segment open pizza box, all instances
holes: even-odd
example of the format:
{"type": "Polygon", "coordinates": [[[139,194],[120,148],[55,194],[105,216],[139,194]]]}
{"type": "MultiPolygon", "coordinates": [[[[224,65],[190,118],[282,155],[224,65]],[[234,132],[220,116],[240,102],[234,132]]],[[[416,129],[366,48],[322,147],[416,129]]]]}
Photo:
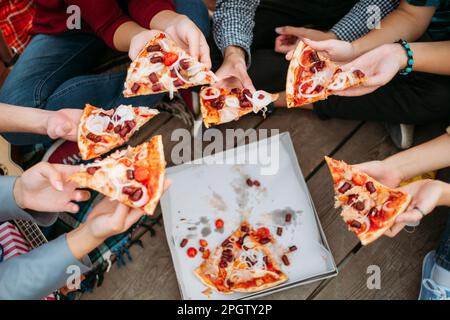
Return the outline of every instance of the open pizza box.
{"type": "Polygon", "coordinates": [[[304,284],[336,276],[338,271],[318,218],[317,214],[299,165],[289,133],[285,133],[273,137],[245,145],[181,165],[169,168],[166,175],[173,183],[161,200],[165,229],[182,298],[187,299],[246,299],[259,297],[304,284]],[[269,228],[277,243],[273,254],[288,277],[287,281],[275,287],[252,293],[237,293],[225,295],[206,288],[193,272],[203,261],[200,251],[193,259],[187,256],[188,247],[199,248],[199,239],[206,239],[211,252],[227,238],[237,228],[244,218],[256,228],[263,226],[269,228]],[[294,245],[299,249],[288,254],[290,264],[286,267],[281,261],[281,251],[294,245]],[[215,229],[215,219],[223,219],[224,229],[215,229]],[[247,178],[260,181],[260,186],[247,186],[247,178]],[[288,212],[292,214],[291,222],[286,222],[285,216],[288,212]],[[183,248],[179,245],[183,239],[188,239],[187,245],[183,248]],[[284,230],[280,237],[276,234],[278,226],[284,230]]]}

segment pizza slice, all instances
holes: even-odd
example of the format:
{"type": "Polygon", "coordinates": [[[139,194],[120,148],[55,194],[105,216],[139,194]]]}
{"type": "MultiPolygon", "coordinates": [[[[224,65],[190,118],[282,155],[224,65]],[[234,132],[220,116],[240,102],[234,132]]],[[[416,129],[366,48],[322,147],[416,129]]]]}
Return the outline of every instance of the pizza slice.
{"type": "Polygon", "coordinates": [[[217,79],[213,72],[209,70],[207,66],[197,61],[179,47],[163,33],[160,33],[148,42],[135,60],[130,65],[125,83],[124,96],[129,97],[153,94],[165,92],[169,92],[171,98],[178,89],[183,89],[195,86],[210,84],[214,83],[217,79]]]}
{"type": "Polygon", "coordinates": [[[82,166],[79,172],[71,176],[70,180],[84,187],[95,190],[111,198],[132,207],[141,209],[151,216],[163,192],[163,187],[165,171],[165,163],[162,139],[160,135],[152,137],[149,141],[135,147],[128,147],[127,149],[119,150],[104,159],[99,159],[90,164],[82,166]]]}
{"type": "Polygon", "coordinates": [[[200,92],[200,104],[203,120],[206,128],[212,126],[237,120],[244,115],[252,112],[256,113],[262,110],[264,113],[266,110],[268,105],[278,98],[278,94],[271,94],[261,90],[257,91],[252,94],[248,89],[244,89],[234,88],[230,90],[223,88],[207,87],[203,87],[200,92]]]}
{"type": "Polygon", "coordinates": [[[130,105],[121,105],[115,109],[105,110],[87,104],[81,118],[78,131],[78,145],[83,160],[87,160],[95,158],[113,149],[122,145],[130,139],[133,134],[137,131],[148,121],[159,113],[157,110],[144,107],[133,107],[130,105]]]}
{"type": "Polygon", "coordinates": [[[263,227],[255,231],[247,222],[243,222],[235,232],[229,237],[194,271],[197,277],[207,286],[221,293],[228,294],[236,292],[255,292],[274,287],[284,282],[288,279],[281,269],[267,245],[274,242],[269,230],[263,227]]]}
{"type": "Polygon", "coordinates": [[[397,216],[406,210],[411,201],[411,195],[405,193],[399,190],[387,187],[377,181],[366,174],[357,170],[344,162],[325,157],[327,163],[333,179],[335,195],[335,208],[342,208],[341,215],[348,227],[360,240],[364,246],[374,241],[383,235],[385,231],[392,227],[397,216]]]}
{"type": "Polygon", "coordinates": [[[294,53],[289,66],[286,84],[286,99],[288,108],[299,107],[313,103],[325,99],[334,92],[339,90],[343,90],[350,87],[362,84],[367,79],[361,70],[343,71],[333,62],[319,52],[313,49],[302,41],[300,41],[294,53]]]}

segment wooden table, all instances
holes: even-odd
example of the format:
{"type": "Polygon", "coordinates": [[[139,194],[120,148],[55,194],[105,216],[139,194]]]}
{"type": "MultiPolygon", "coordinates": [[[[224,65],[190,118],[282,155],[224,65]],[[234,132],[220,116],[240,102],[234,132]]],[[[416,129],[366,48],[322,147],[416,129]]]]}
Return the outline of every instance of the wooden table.
{"type": "MultiPolygon", "coordinates": [[[[430,215],[413,234],[403,232],[394,239],[383,238],[367,247],[362,247],[354,236],[348,232],[337,211],[333,207],[333,193],[330,176],[322,157],[329,155],[353,163],[383,158],[397,152],[385,130],[381,124],[357,121],[331,120],[321,121],[309,111],[280,109],[265,120],[257,115],[249,115],[239,121],[216,127],[222,130],[234,128],[278,129],[282,132],[289,131],[304,175],[319,215],[320,220],[339,270],[339,276],[270,295],[263,299],[416,299],[419,291],[423,256],[435,247],[447,217],[445,211],[430,215]],[[368,265],[378,265],[381,270],[381,289],[368,289],[366,284],[368,278],[367,269],[368,265]]],[[[104,283],[92,293],[84,294],[82,299],[179,299],[180,295],[163,226],[156,226],[156,233],[153,237],[143,230],[138,230],[137,235],[143,242],[144,248],[135,245],[130,250],[134,260],[125,267],[118,268],[115,264],[105,276],[104,283]]],[[[161,114],[145,127],[141,136],[163,134],[166,156],[170,166],[170,152],[176,142],[170,141],[173,129],[185,127],[182,121],[167,114],[161,114]]],[[[430,138],[430,128],[421,128],[417,135],[421,141],[430,138]]]]}

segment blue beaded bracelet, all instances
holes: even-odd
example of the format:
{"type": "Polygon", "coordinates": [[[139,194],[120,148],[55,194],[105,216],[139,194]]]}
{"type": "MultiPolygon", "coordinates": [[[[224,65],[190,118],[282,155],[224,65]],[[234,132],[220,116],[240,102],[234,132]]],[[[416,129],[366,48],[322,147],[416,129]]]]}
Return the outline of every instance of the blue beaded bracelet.
{"type": "Polygon", "coordinates": [[[413,53],[410,47],[410,46],[406,40],[401,39],[396,42],[396,43],[400,44],[405,50],[408,58],[407,65],[404,69],[400,70],[399,73],[401,75],[407,75],[413,71],[413,66],[414,62],[413,53]]]}

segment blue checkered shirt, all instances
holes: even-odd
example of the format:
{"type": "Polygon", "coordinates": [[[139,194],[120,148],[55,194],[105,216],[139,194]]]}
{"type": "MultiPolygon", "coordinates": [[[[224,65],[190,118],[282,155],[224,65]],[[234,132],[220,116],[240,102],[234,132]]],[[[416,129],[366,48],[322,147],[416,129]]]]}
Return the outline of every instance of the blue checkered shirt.
{"type": "MultiPolygon", "coordinates": [[[[213,30],[214,38],[219,49],[223,52],[226,47],[231,46],[237,46],[242,48],[246,51],[248,59],[248,63],[250,63],[250,48],[253,36],[254,20],[256,10],[261,0],[218,0],[216,6],[216,10],[213,17],[213,30]]],[[[353,7],[349,13],[345,16],[330,30],[341,40],[352,41],[368,33],[371,26],[368,22],[378,12],[381,20],[398,6],[400,0],[361,0],[353,7]]]]}

